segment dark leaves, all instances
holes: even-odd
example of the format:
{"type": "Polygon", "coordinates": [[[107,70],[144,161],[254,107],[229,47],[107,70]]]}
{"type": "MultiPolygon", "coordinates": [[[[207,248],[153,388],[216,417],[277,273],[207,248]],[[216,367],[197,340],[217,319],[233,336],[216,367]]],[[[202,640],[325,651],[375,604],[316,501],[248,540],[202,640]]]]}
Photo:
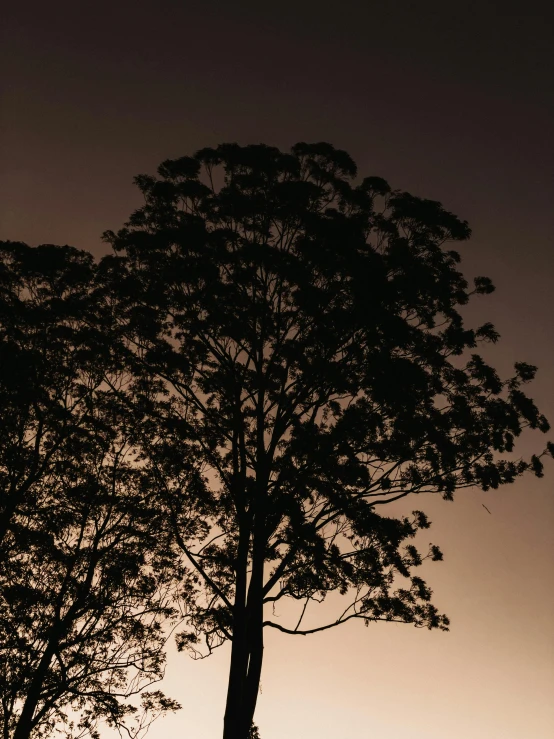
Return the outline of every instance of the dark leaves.
{"type": "Polygon", "coordinates": [[[153,486],[145,471],[132,466],[132,421],[122,396],[121,354],[110,305],[102,298],[91,256],[68,247],[42,246],[35,249],[11,242],[0,244],[2,286],[0,290],[0,385],[0,615],[0,721],[11,736],[18,724],[23,735],[51,735],[70,709],[80,716],[80,726],[94,736],[99,719],[121,728],[129,718],[170,709],[174,704],[152,693],[140,714],[125,699],[163,676],[163,625],[175,615],[169,594],[173,575],[180,570],[171,549],[166,524],[147,489],[153,486]],[[30,711],[29,724],[22,724],[25,700],[30,711]]]}
{"type": "Polygon", "coordinates": [[[494,292],[495,288],[491,280],[487,277],[480,276],[475,278],[474,277],[475,292],[478,294],[489,294],[494,292]]]}
{"type": "Polygon", "coordinates": [[[470,227],[438,202],[393,189],[380,177],[368,177],[355,186],[356,166],[348,154],[325,143],[299,143],[286,153],[265,145],[226,144],[161,164],[159,180],[143,176],[137,181],[147,201],[122,231],[107,236],[122,262],[100,267],[106,292],[118,307],[117,319],[132,380],[127,395],[141,412],[136,434],[142,461],[158,481],[160,507],[171,522],[173,535],[197,573],[190,586],[195,595],[188,631],[179,645],[196,649],[203,641],[208,652],[232,636],[242,607],[247,621],[266,603],[285,598],[320,601],[335,590],[351,599],[346,614],[367,620],[382,619],[447,630],[449,621],[431,603],[431,590],[411,570],[443,557],[435,544],[423,557],[412,540],[430,525],[423,512],[396,518],[382,516],[383,506],[413,494],[432,493],[451,501],[459,490],[474,485],[487,489],[510,483],[527,471],[542,472],[540,458],[517,462],[503,458],[526,426],[545,431],[549,424],[519,386],[533,378],[534,367],[519,362],[514,378],[506,380],[477,353],[461,359],[481,341],[496,343],[500,337],[490,322],[474,328],[465,326],[461,309],[474,293],[487,294],[494,290],[489,278],[476,277],[473,291],[459,269],[460,253],[444,247],[470,238],[470,227]],[[240,590],[246,578],[253,582],[247,594],[240,590]]]}

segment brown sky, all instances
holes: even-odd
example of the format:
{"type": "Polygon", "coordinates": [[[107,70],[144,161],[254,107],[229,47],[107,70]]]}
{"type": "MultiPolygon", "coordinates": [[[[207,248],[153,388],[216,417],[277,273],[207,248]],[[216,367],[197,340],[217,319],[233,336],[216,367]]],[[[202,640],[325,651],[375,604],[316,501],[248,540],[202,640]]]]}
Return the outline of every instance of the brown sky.
{"type": "MultiPolygon", "coordinates": [[[[540,371],[531,394],[554,424],[554,300],[552,144],[553,98],[552,18],[545,3],[365,0],[332,3],[157,0],[153,2],[52,2],[13,2],[2,18],[1,238],[71,244],[101,254],[100,232],[119,227],[140,201],[131,176],[153,171],[160,161],[225,141],[289,146],[299,140],[327,140],[353,154],[362,175],[383,175],[393,186],[439,200],[471,224],[475,236],[462,250],[467,275],[491,275],[498,289],[467,312],[478,321],[493,320],[503,337],[490,356],[505,373],[516,359],[538,364],[540,371]]],[[[448,635],[381,623],[367,629],[355,624],[308,638],[268,634],[258,718],[263,739],[374,739],[548,739],[554,728],[554,463],[549,463],[544,480],[529,478],[495,492],[463,492],[453,505],[431,500],[425,505],[434,523],[429,536],[445,550],[445,561],[428,569],[438,605],[454,622],[448,635]]],[[[183,711],[151,729],[150,739],[210,739],[221,735],[228,651],[224,650],[197,664],[182,655],[170,655],[165,690],[183,703],[183,711]]],[[[540,448],[543,438],[524,439],[523,453],[540,448]]]]}

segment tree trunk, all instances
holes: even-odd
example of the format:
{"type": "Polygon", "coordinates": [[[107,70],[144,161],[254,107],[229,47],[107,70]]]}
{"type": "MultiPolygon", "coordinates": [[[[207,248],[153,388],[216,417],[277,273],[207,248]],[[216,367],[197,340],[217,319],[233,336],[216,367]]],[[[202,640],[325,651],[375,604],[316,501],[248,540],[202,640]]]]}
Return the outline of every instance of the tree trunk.
{"type": "Polygon", "coordinates": [[[263,632],[260,624],[258,628],[252,629],[247,627],[246,639],[233,641],[226,708],[225,713],[223,739],[248,739],[254,716],[259,688],[263,655],[263,632]]]}
{"type": "Polygon", "coordinates": [[[245,681],[248,669],[248,652],[247,611],[246,607],[247,591],[248,552],[250,535],[249,526],[243,523],[239,536],[239,542],[237,555],[235,600],[233,610],[232,647],[225,715],[224,720],[224,739],[242,739],[239,729],[245,681]]]}
{"type": "Polygon", "coordinates": [[[241,732],[245,686],[249,660],[248,647],[246,636],[246,614],[240,619],[234,618],[233,631],[233,637],[226,706],[224,721],[224,739],[247,739],[247,735],[241,732]]]}
{"type": "MultiPolygon", "coordinates": [[[[241,602],[235,601],[233,625],[233,639],[223,739],[248,739],[254,716],[259,688],[263,656],[263,580],[265,547],[263,518],[260,515],[254,525],[254,539],[251,578],[245,605],[241,607],[241,602]]],[[[237,576],[237,591],[239,583],[237,576]]]]}
{"type": "Polygon", "coordinates": [[[253,635],[249,658],[249,665],[244,694],[244,714],[246,725],[246,732],[245,737],[248,737],[248,733],[253,722],[259,689],[263,656],[263,628],[260,626],[253,635]]]}
{"type": "MultiPolygon", "coordinates": [[[[263,656],[263,586],[266,538],[265,514],[269,475],[265,466],[264,421],[262,413],[258,420],[258,434],[257,455],[259,463],[256,471],[257,495],[248,533],[243,529],[240,536],[237,563],[236,593],[233,617],[233,638],[228,690],[224,724],[223,739],[248,739],[253,721],[259,688],[263,656]],[[248,548],[252,534],[252,566],[250,582],[246,593],[248,562],[248,548]]],[[[263,408],[263,395],[259,400],[259,408],[263,408]]]]}

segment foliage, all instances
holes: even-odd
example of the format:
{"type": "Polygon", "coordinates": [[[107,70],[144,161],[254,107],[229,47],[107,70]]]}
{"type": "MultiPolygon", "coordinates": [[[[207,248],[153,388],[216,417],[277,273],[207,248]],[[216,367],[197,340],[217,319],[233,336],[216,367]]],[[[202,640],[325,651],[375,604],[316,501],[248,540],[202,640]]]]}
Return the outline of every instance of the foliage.
{"type": "Polygon", "coordinates": [[[2,523],[0,545],[0,723],[3,739],[50,736],[57,730],[70,737],[96,734],[99,719],[139,736],[157,714],[178,706],[158,691],[143,691],[163,676],[165,634],[162,627],[177,616],[174,606],[174,559],[158,510],[153,506],[152,481],[133,461],[132,435],[127,413],[105,382],[108,370],[114,383],[118,375],[109,336],[109,317],[94,295],[94,268],[91,256],[71,248],[46,245],[33,249],[21,243],[3,242],[0,248],[0,401],[3,409],[0,430],[0,499],[2,523]],[[142,694],[140,710],[126,699],[142,694]]]}
{"type": "Polygon", "coordinates": [[[310,634],[351,620],[400,622],[446,631],[449,620],[431,603],[431,591],[417,572],[423,561],[443,558],[437,545],[422,553],[411,543],[419,530],[430,527],[423,511],[397,517],[382,515],[382,505],[427,492],[451,500],[456,490],[478,485],[486,490],[512,481],[529,469],[541,475],[540,456],[528,461],[507,456],[524,427],[546,431],[549,425],[521,386],[533,378],[536,368],[519,362],[513,377],[503,381],[475,350],[481,342],[496,342],[498,335],[491,324],[466,329],[459,310],[473,295],[490,293],[494,287],[486,277],[477,277],[472,289],[458,268],[459,252],[445,248],[446,242],[467,240],[471,229],[439,204],[391,188],[381,177],[367,177],[355,185],[356,167],[349,155],[326,144],[299,144],[286,154],[273,147],[227,144],[161,164],[157,178],[141,174],[135,181],[146,200],[121,231],[104,235],[115,251],[101,266],[108,293],[118,304],[117,316],[126,340],[135,377],[134,399],[155,385],[164,394],[150,406],[142,440],[150,468],[159,481],[175,538],[197,575],[198,593],[190,630],[180,635],[179,647],[195,649],[202,637],[209,651],[231,638],[232,654],[224,738],[246,738],[254,712],[262,662],[264,626],[292,634],[310,634]],[[348,597],[346,609],[333,622],[303,627],[306,606],[335,590],[348,597]],[[304,603],[297,624],[283,624],[266,610],[285,597],[304,603]]]}

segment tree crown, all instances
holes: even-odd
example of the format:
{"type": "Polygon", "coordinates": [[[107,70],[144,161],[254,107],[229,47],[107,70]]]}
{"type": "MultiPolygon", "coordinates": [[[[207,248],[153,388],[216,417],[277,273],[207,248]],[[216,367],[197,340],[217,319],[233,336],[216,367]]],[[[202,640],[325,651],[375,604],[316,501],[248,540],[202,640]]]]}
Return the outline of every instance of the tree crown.
{"type": "MultiPolygon", "coordinates": [[[[286,596],[300,600],[321,599],[334,590],[355,595],[337,623],[353,618],[407,622],[431,628],[447,628],[448,620],[430,603],[431,591],[413,571],[427,558],[437,560],[443,556],[435,545],[422,555],[409,541],[430,522],[421,511],[399,518],[383,516],[381,506],[412,494],[437,493],[450,500],[457,489],[478,485],[485,489],[512,482],[529,468],[541,475],[540,455],[528,461],[507,457],[524,427],[548,431],[548,422],[520,386],[532,379],[537,368],[518,362],[514,376],[505,380],[474,351],[480,342],[495,342],[499,336],[489,322],[475,329],[465,327],[459,310],[473,295],[490,293],[494,286],[485,276],[476,278],[472,288],[459,270],[460,254],[444,245],[470,237],[470,227],[436,202],[393,189],[380,177],[367,177],[356,184],[356,166],[348,154],[327,144],[298,144],[287,154],[273,147],[226,144],[161,164],[157,178],[140,174],[135,180],[146,200],[121,231],[104,235],[115,251],[100,267],[117,301],[120,324],[133,358],[135,380],[145,403],[153,377],[164,395],[149,406],[152,419],[145,453],[156,472],[181,546],[208,593],[193,622],[210,647],[232,636],[237,600],[248,608],[261,596],[266,605],[286,596]]],[[[308,633],[299,626],[287,628],[270,619],[263,624],[294,633],[308,633]]]]}

